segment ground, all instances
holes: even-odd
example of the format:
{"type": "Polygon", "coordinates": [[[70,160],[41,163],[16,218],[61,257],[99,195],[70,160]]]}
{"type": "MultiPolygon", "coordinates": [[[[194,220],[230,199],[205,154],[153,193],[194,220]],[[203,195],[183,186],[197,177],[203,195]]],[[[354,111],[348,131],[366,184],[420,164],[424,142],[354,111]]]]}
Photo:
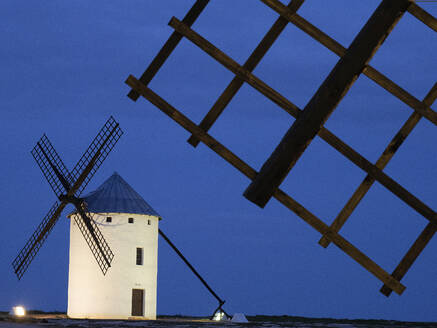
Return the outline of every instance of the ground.
{"type": "Polygon", "coordinates": [[[10,317],[6,314],[0,314],[0,328],[36,328],[49,327],[54,328],[61,327],[74,328],[85,327],[94,328],[127,327],[168,328],[189,328],[194,327],[199,328],[222,327],[237,328],[240,326],[254,328],[276,328],[287,327],[310,328],[314,327],[347,328],[381,328],[386,327],[407,328],[405,327],[437,328],[437,323],[404,322],[381,320],[358,320],[336,319],[323,319],[283,316],[248,316],[250,323],[240,324],[229,322],[214,322],[207,319],[199,318],[177,317],[162,317],[158,320],[154,321],[130,320],[129,321],[107,320],[78,320],[68,319],[65,314],[43,314],[31,315],[24,319],[15,319],[10,317]]]}

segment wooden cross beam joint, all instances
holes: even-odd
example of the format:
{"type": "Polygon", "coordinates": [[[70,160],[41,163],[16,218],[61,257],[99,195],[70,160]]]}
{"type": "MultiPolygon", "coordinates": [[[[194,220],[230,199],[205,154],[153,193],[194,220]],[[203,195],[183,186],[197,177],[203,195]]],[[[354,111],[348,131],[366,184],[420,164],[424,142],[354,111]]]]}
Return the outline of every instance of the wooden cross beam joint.
{"type": "Polygon", "coordinates": [[[258,175],[245,191],[244,196],[251,201],[259,206],[264,207],[300,157],[357,78],[410,4],[410,0],[384,0],[379,6],[353,41],[345,53],[303,110],[303,112],[288,131],[272,154],[262,167],[258,175]]]}
{"type": "MultiPolygon", "coordinates": [[[[249,57],[246,62],[241,67],[249,72],[249,73],[253,71],[261,60],[271,47],[288,24],[288,22],[284,17],[280,16],[275,22],[249,57]]],[[[208,131],[212,126],[235,95],[239,90],[245,81],[245,80],[236,75],[217,100],[199,125],[203,130],[208,131]]],[[[305,0],[291,0],[286,8],[291,12],[295,12],[300,8],[304,1],[305,0]]],[[[193,135],[187,140],[194,148],[199,144],[199,140],[193,135]]]]}
{"type": "MultiPolygon", "coordinates": [[[[153,78],[162,66],[171,53],[176,47],[179,43],[183,36],[176,32],[170,36],[170,37],[161,49],[158,54],[142,75],[140,79],[144,84],[148,85],[153,78]]],[[[197,0],[195,3],[186,15],[182,21],[189,26],[191,26],[199,16],[209,2],[209,0],[197,0]]],[[[128,95],[131,100],[136,101],[140,95],[133,90],[131,90],[128,95]]]]}
{"type": "MultiPolygon", "coordinates": [[[[393,157],[402,144],[417,125],[422,117],[418,112],[414,112],[408,119],[390,142],[377,161],[375,165],[379,169],[384,169],[385,167],[393,157]]],[[[376,180],[369,174],[368,174],[357,189],[331,225],[331,229],[338,231],[340,230],[359,203],[376,180]]],[[[434,102],[437,97],[437,83],[435,83],[431,90],[427,94],[423,101],[424,105],[429,106],[434,102]]],[[[324,236],[319,242],[320,245],[326,248],[330,242],[328,237],[324,236]]]]}
{"type": "MultiPolygon", "coordinates": [[[[265,4],[290,22],[338,56],[343,56],[346,51],[345,47],[325,33],[296,13],[290,10],[278,0],[260,0],[265,4]]],[[[405,90],[373,67],[367,64],[362,73],[372,80],[391,94],[422,115],[436,126],[437,124],[437,113],[431,109],[405,90]]],[[[437,26],[437,19],[419,7],[414,3],[409,4],[408,11],[416,17],[421,18],[420,20],[432,28],[437,26]]]]}
{"type": "MultiPolygon", "coordinates": [[[[295,118],[300,118],[302,110],[250,72],[204,38],[178,19],[174,17],[170,20],[169,25],[208,54],[243,80],[287,112],[295,118]]],[[[429,207],[387,175],[381,170],[331,132],[322,126],[318,133],[321,138],[360,168],[366,172],[410,206],[430,221],[437,224],[437,217],[435,212],[429,207]]]]}

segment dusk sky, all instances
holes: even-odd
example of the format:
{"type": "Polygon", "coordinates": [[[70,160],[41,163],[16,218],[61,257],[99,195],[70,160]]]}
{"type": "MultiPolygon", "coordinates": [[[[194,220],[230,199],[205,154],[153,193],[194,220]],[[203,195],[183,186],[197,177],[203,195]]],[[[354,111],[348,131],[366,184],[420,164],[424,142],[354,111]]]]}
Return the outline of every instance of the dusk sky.
{"type": "MultiPolygon", "coordinates": [[[[45,132],[70,170],[108,118],[113,115],[125,133],[84,192],[93,191],[116,170],[163,218],[160,226],[226,302],[225,309],[230,313],[289,315],[315,317],[392,319],[414,321],[437,321],[437,238],[431,241],[402,281],[407,288],[402,296],[394,294],[387,298],[379,292],[381,282],[334,245],[324,249],[318,243],[320,234],[273,198],[263,210],[242,196],[250,181],[203,144],[194,148],[186,142],[190,135],[142,97],[135,103],[126,96],[130,89],[124,82],[130,73],[138,79],[174,29],[167,25],[172,16],[182,19],[195,0],[63,1],[35,1],[1,0],[0,5],[0,69],[1,73],[0,104],[2,127],[0,131],[0,208],[2,213],[0,247],[0,311],[7,311],[18,303],[32,309],[67,311],[69,222],[65,211],[21,281],[16,278],[10,264],[55,201],[55,196],[29,152],[45,132]]],[[[342,235],[391,273],[428,221],[381,185],[376,182],[341,231],[342,235]]],[[[374,163],[392,138],[412,112],[410,108],[362,74],[324,126],[374,163]]],[[[366,174],[317,136],[280,187],[328,224],[332,222],[366,174]]],[[[293,118],[246,83],[210,131],[212,135],[258,171],[293,122],[293,118]]],[[[253,73],[300,107],[304,107],[337,62],[338,57],[290,23],[253,73]]],[[[234,75],[185,38],[179,45],[150,84],[150,88],[198,124],[231,80],[234,75]]],[[[371,64],[421,101],[436,81],[437,61],[437,38],[434,32],[407,12],[373,58],[371,64]]],[[[277,14],[258,0],[211,0],[192,28],[240,63],[244,62],[277,18],[277,14]]],[[[437,209],[436,191],[437,185],[436,126],[423,118],[384,171],[433,209],[437,209]]],[[[160,240],[158,258],[158,314],[210,315],[218,304],[164,241],[160,240]]],[[[379,4],[379,0],[307,0],[299,10],[299,14],[347,47],[379,4]]],[[[417,2],[431,14],[437,17],[437,3],[417,2]]]]}

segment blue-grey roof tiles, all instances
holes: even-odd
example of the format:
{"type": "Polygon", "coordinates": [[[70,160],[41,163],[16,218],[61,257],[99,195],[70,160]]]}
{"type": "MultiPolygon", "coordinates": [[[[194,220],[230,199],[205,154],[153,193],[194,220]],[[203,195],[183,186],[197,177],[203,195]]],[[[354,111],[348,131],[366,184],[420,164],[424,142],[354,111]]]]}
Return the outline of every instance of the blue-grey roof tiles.
{"type": "Polygon", "coordinates": [[[87,204],[88,211],[94,213],[120,213],[139,214],[150,215],[160,217],[160,215],[115,171],[114,174],[105,181],[99,188],[83,197],[83,198],[87,204]]]}

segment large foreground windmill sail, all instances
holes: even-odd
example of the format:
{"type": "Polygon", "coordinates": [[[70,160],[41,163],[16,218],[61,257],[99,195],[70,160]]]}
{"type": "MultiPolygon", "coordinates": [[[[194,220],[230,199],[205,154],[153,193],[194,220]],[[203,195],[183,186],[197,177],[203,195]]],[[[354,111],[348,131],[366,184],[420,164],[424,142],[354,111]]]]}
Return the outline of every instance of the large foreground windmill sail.
{"type": "Polygon", "coordinates": [[[36,255],[59,218],[63,210],[68,203],[72,203],[75,207],[80,216],[76,217],[76,223],[87,243],[103,274],[106,274],[114,255],[99,229],[86,209],[86,203],[79,198],[82,192],[115,145],[123,133],[115,119],[111,116],[70,173],[46,136],[42,137],[32,151],[32,154],[57,197],[59,201],[56,201],[12,263],[14,271],[19,279],[21,278],[36,255]]]}

